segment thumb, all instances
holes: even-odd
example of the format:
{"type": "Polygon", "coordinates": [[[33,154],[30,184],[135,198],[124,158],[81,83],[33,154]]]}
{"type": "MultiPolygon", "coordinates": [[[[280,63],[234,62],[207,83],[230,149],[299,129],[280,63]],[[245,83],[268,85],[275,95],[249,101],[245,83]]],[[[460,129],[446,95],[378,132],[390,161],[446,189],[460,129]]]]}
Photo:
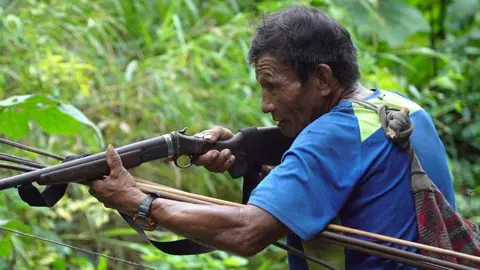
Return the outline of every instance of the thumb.
{"type": "Polygon", "coordinates": [[[120,156],[115,149],[110,143],[107,148],[106,155],[106,161],[110,169],[110,176],[114,177],[118,177],[124,169],[123,166],[120,156]]]}

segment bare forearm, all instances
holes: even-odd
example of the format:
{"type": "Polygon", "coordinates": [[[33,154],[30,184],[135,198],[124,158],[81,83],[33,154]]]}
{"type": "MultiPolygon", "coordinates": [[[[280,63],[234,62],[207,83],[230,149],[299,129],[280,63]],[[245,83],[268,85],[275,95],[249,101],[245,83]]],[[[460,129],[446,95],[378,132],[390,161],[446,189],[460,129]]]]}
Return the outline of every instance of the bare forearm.
{"type": "Polygon", "coordinates": [[[245,234],[249,233],[250,229],[248,220],[249,216],[244,213],[245,211],[244,207],[219,206],[211,205],[198,205],[168,200],[161,199],[155,201],[152,207],[153,218],[166,229],[181,235],[195,239],[201,243],[221,249],[231,251],[235,251],[243,237],[247,238],[245,234]]]}
{"type": "MultiPolygon", "coordinates": [[[[288,229],[270,214],[259,208],[251,205],[235,207],[208,205],[199,205],[161,199],[156,199],[153,203],[150,213],[160,226],[175,233],[188,237],[209,246],[247,256],[253,255],[289,232],[288,229]]],[[[135,180],[122,165],[121,157],[110,144],[106,153],[106,160],[111,172],[107,178],[91,181],[89,192],[106,206],[130,215],[135,214],[140,204],[148,196],[136,187],[135,180]]]]}
{"type": "Polygon", "coordinates": [[[199,205],[162,199],[155,199],[151,209],[151,214],[159,226],[175,233],[192,239],[198,242],[208,246],[246,256],[250,256],[260,251],[267,246],[288,233],[288,229],[267,213],[257,207],[248,205],[239,207],[208,205],[199,205]]]}

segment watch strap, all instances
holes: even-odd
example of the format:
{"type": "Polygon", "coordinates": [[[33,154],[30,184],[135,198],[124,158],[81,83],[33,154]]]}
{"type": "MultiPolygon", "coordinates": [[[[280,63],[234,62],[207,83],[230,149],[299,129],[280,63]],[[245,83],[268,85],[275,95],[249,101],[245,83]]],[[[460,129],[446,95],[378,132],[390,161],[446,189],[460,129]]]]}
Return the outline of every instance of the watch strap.
{"type": "Polygon", "coordinates": [[[137,208],[137,212],[134,217],[133,219],[138,222],[138,221],[143,225],[143,229],[148,230],[152,230],[156,227],[156,223],[151,217],[151,210],[152,204],[155,199],[160,197],[156,194],[150,194],[144,199],[143,199],[139,206],[137,208]]]}

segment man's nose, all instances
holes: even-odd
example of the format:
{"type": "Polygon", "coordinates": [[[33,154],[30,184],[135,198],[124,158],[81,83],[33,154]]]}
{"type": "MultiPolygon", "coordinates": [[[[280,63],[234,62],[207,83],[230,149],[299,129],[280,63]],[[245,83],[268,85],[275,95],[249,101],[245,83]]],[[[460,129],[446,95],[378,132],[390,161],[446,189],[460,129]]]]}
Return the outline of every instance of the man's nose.
{"type": "Polygon", "coordinates": [[[275,109],[275,107],[271,99],[266,96],[268,95],[264,94],[262,96],[262,109],[263,113],[272,113],[275,109]]]}

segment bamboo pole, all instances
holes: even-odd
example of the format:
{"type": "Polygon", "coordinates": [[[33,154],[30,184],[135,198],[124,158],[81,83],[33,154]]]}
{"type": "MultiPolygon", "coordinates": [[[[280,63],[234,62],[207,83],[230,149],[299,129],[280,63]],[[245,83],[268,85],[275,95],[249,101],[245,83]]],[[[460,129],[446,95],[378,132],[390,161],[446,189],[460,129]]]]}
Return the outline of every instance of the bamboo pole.
{"type": "Polygon", "coordinates": [[[138,187],[144,188],[148,191],[149,189],[154,190],[166,192],[193,199],[199,200],[210,203],[210,204],[223,205],[238,207],[245,206],[242,204],[228,201],[210,197],[191,193],[176,189],[170,187],[155,183],[136,177],[134,177],[138,187]]]}
{"type": "MultiPolygon", "coordinates": [[[[222,200],[179,190],[139,178],[135,177],[136,182],[138,187],[144,191],[149,192],[158,192],[164,195],[167,199],[169,198],[186,202],[215,205],[222,205],[236,207],[244,206],[243,204],[222,200]]],[[[442,249],[421,244],[399,239],[350,228],[334,224],[330,224],[326,226],[328,230],[346,233],[354,234],[378,240],[385,242],[389,242],[402,245],[439,253],[476,262],[480,262],[480,258],[470,255],[448,250],[442,249]]],[[[453,268],[451,263],[436,259],[432,260],[437,262],[440,261],[440,265],[454,269],[473,269],[465,266],[457,265],[453,268]]],[[[377,249],[376,253],[380,252],[385,250],[384,246],[376,244],[375,248],[377,249]]],[[[331,232],[323,232],[318,235],[318,237],[324,238],[325,234],[331,236],[331,232]]],[[[413,260],[418,260],[418,254],[414,254],[413,260]]],[[[329,239],[338,243],[342,240],[336,239],[329,239]]],[[[347,242],[343,242],[344,246],[346,246],[347,242]]],[[[371,246],[367,247],[364,248],[368,250],[371,246]]],[[[428,267],[428,265],[423,265],[423,267],[428,267]]],[[[430,257],[424,256],[430,260],[430,257]]]]}
{"type": "Polygon", "coordinates": [[[373,233],[355,229],[333,224],[326,226],[329,230],[338,232],[354,234],[365,237],[378,240],[385,242],[389,242],[405,246],[410,247],[421,249],[427,251],[435,252],[439,254],[451,256],[475,262],[480,264],[480,257],[478,257],[471,255],[440,248],[430,246],[422,244],[391,237],[373,233]]]}

